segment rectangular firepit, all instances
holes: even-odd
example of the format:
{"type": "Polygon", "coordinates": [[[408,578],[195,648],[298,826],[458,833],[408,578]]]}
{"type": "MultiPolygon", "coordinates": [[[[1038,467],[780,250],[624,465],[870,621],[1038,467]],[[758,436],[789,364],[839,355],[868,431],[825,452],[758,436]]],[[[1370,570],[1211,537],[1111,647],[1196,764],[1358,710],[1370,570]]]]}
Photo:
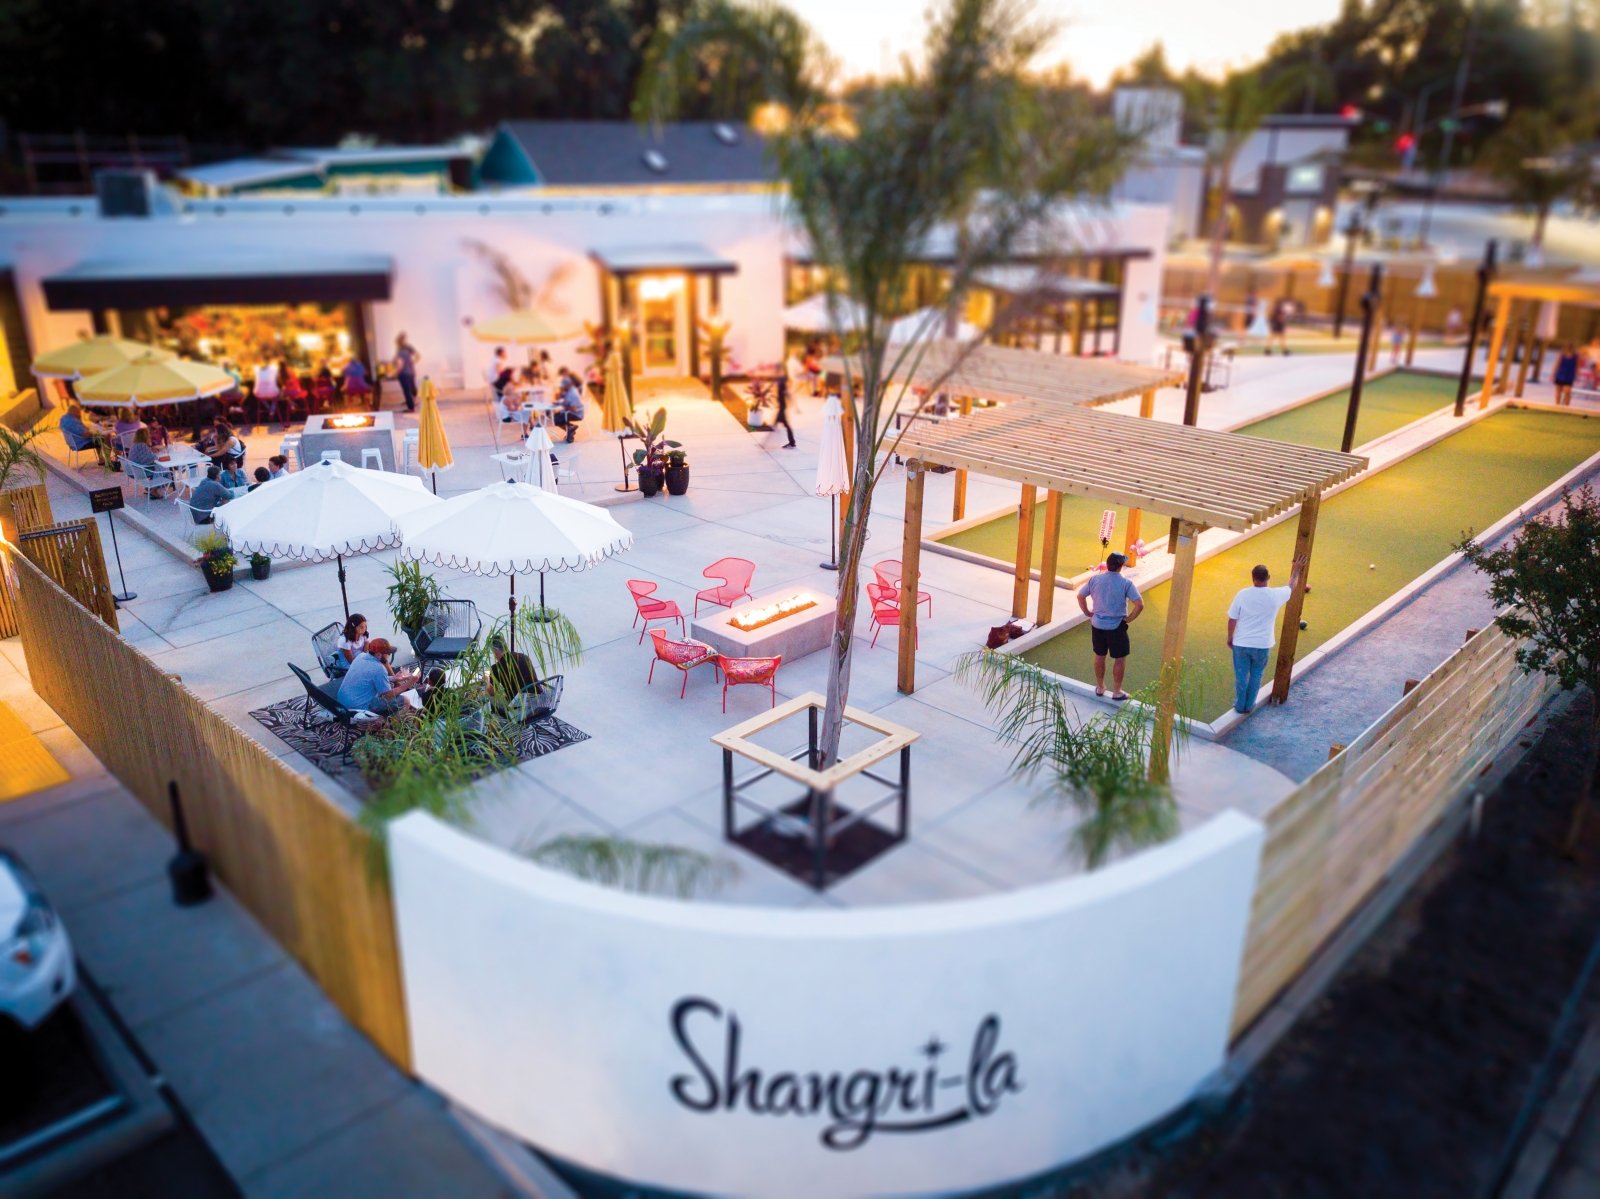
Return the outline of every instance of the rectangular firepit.
{"type": "Polygon", "coordinates": [[[714,647],[718,652],[730,657],[781,657],[789,662],[826,647],[832,638],[836,606],[834,598],[806,587],[795,587],[778,591],[735,606],[731,609],[718,609],[692,621],[692,636],[714,647]],[[781,604],[791,604],[798,609],[782,614],[767,611],[781,604]],[[735,621],[758,625],[747,629],[736,628],[735,621]]]}
{"type": "Polygon", "coordinates": [[[319,461],[322,451],[338,450],[347,465],[362,466],[362,449],[374,449],[378,452],[383,470],[398,470],[395,448],[393,413],[387,412],[361,412],[316,414],[307,419],[299,444],[303,465],[312,465],[319,461]]]}

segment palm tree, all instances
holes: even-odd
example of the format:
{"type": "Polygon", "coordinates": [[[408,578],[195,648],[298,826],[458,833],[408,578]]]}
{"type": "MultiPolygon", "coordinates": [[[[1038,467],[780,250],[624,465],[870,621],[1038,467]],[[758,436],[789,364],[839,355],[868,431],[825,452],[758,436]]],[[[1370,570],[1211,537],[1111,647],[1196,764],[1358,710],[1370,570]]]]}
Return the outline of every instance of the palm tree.
{"type": "MultiPolygon", "coordinates": [[[[683,83],[701,78],[706,65],[734,55],[773,67],[761,78],[768,114],[775,103],[784,120],[767,122],[791,217],[804,231],[831,292],[845,291],[862,309],[841,397],[855,429],[854,466],[841,546],[837,607],[820,744],[824,767],[836,761],[849,690],[852,642],[868,518],[885,448],[893,449],[895,419],[911,392],[901,380],[919,363],[982,268],[1012,259],[1020,248],[1047,254],[1070,238],[1062,217],[1065,201],[1107,191],[1125,162],[1133,140],[1087,110],[1079,96],[1030,83],[1025,70],[1051,34],[1049,27],[1028,21],[1014,0],[949,0],[931,15],[923,64],[865,93],[848,109],[832,97],[832,65],[803,24],[770,4],[746,10],[712,0],[708,18],[662,35],[641,95],[640,114],[656,120],[684,110],[683,83]],[[942,233],[956,245],[943,304],[946,322],[929,320],[913,342],[889,344],[888,330],[928,243],[942,233]]],[[[852,340],[838,327],[831,330],[841,343],[852,340]]]]}
{"type": "Polygon", "coordinates": [[[1549,214],[1559,201],[1579,195],[1591,181],[1591,164],[1577,144],[1582,136],[1576,128],[1563,125],[1547,110],[1523,107],[1514,113],[1483,152],[1484,166],[1506,186],[1514,202],[1534,213],[1535,226],[1528,246],[1536,254],[1541,250],[1549,214]]]}
{"type": "Polygon", "coordinates": [[[1278,112],[1302,94],[1308,82],[1305,69],[1286,70],[1267,77],[1259,69],[1231,74],[1216,92],[1207,123],[1208,130],[1206,168],[1209,184],[1206,203],[1206,222],[1211,234],[1207,292],[1215,297],[1219,285],[1224,248],[1228,231],[1228,202],[1234,166],[1240,151],[1268,116],[1278,112]]]}
{"type": "MultiPolygon", "coordinates": [[[[1016,655],[984,649],[958,658],[954,673],[958,681],[975,685],[986,707],[998,717],[997,737],[1016,745],[1012,770],[1025,779],[1047,776],[1054,786],[1048,798],[1075,806],[1080,817],[1070,840],[1090,871],[1101,866],[1114,850],[1144,848],[1173,838],[1180,828],[1170,784],[1150,779],[1147,769],[1154,729],[1154,684],[1109,714],[1082,719],[1056,677],[1016,655]]],[[[1173,735],[1181,739],[1187,735],[1187,722],[1178,721],[1173,735]]]]}

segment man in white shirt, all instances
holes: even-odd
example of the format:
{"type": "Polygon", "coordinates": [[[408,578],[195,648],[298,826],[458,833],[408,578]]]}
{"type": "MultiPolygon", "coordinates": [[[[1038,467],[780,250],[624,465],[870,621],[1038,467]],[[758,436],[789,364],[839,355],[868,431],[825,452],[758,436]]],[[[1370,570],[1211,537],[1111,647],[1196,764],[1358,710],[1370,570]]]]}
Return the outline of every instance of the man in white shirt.
{"type": "Polygon", "coordinates": [[[1305,559],[1295,558],[1288,586],[1269,587],[1270,573],[1265,565],[1254,566],[1252,573],[1253,585],[1238,591],[1228,610],[1227,642],[1232,651],[1236,685],[1235,712],[1249,715],[1261,685],[1270,650],[1275,643],[1274,630],[1279,612],[1288,601],[1304,574],[1305,559]]]}

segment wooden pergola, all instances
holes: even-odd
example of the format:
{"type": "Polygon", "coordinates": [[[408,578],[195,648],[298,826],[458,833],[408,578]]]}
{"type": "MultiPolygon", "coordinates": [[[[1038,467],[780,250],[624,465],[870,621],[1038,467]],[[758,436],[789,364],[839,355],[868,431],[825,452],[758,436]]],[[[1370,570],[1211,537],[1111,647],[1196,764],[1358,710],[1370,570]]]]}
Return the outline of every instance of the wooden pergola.
{"type": "Polygon", "coordinates": [[[1600,309],[1600,281],[1580,278],[1560,279],[1500,279],[1490,283],[1487,295],[1489,300],[1496,303],[1495,318],[1487,357],[1484,384],[1480,396],[1480,410],[1487,407],[1493,394],[1507,391],[1513,359],[1521,358],[1514,393],[1519,399],[1523,393],[1533,343],[1537,335],[1534,327],[1539,306],[1545,303],[1567,304],[1600,309]],[[1531,310],[1519,326],[1518,334],[1508,347],[1506,337],[1513,313],[1519,305],[1531,310]],[[1523,347],[1520,356],[1516,351],[1519,344],[1523,347]]]}
{"type": "Polygon", "coordinates": [[[1151,760],[1151,777],[1166,779],[1199,532],[1210,526],[1242,531],[1300,505],[1295,555],[1307,559],[1307,568],[1286,609],[1274,676],[1274,700],[1286,699],[1322,492],[1364,470],[1369,460],[1358,456],[1048,402],[1027,401],[946,423],[919,422],[902,438],[900,450],[907,463],[897,687],[907,695],[915,690],[916,592],[922,536],[925,467],[942,466],[972,471],[1021,484],[1021,510],[1016,559],[1013,616],[1026,614],[1037,489],[1046,489],[1044,540],[1036,621],[1042,625],[1052,620],[1062,495],[1069,493],[1174,517],[1178,524],[1151,760]]]}
{"type": "MultiPolygon", "coordinates": [[[[1156,390],[1169,386],[1182,386],[1184,372],[1105,359],[1069,357],[1051,353],[948,340],[932,340],[912,356],[914,360],[894,374],[895,381],[910,387],[937,388],[951,397],[963,418],[972,414],[975,400],[1004,404],[1034,403],[1050,406],[1093,407],[1137,396],[1141,398],[1139,416],[1153,418],[1156,390]]],[[[957,467],[952,502],[952,522],[965,518],[968,470],[957,467]]],[[[827,375],[858,374],[849,358],[831,357],[822,364],[827,375]]],[[[1130,514],[1127,543],[1130,554],[1139,534],[1139,516],[1136,510],[1130,514]]]]}

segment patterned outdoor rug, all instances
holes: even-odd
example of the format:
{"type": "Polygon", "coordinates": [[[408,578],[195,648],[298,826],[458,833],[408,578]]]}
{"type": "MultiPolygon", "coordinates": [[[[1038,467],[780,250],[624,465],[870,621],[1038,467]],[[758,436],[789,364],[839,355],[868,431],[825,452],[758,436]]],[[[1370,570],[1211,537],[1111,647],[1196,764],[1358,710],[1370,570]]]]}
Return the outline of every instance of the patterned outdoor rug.
{"type": "MultiPolygon", "coordinates": [[[[353,762],[342,759],[341,752],[346,734],[335,722],[319,713],[313,717],[309,728],[304,727],[304,701],[296,699],[279,702],[249,714],[275,736],[354,793],[363,795],[368,789],[365,780],[353,762]]],[[[524,726],[517,740],[518,762],[542,756],[590,738],[588,734],[553,715],[524,726]]]]}

